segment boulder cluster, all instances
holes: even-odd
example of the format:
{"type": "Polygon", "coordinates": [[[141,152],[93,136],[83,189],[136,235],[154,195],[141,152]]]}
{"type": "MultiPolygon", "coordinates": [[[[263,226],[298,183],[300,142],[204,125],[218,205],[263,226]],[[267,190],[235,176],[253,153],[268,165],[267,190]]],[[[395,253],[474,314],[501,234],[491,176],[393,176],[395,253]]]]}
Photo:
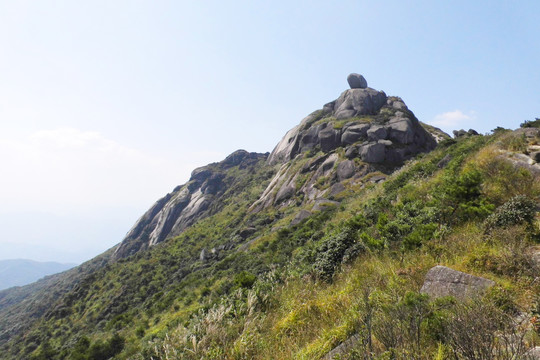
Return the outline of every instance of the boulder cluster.
{"type": "Polygon", "coordinates": [[[268,162],[274,164],[291,160],[298,154],[318,148],[327,153],[339,147],[345,147],[348,158],[361,157],[362,161],[370,163],[381,163],[385,162],[398,164],[420,152],[432,150],[436,145],[436,140],[425,130],[400,98],[394,97],[387,97],[385,93],[368,87],[363,75],[351,74],[348,78],[351,89],[344,91],[337,100],[327,103],[322,109],[311,114],[307,117],[296,127],[290,130],[270,155],[268,162]],[[342,126],[335,126],[337,121],[351,118],[351,121],[346,123],[342,126]],[[385,117],[381,116],[381,111],[385,109],[385,117]]]}

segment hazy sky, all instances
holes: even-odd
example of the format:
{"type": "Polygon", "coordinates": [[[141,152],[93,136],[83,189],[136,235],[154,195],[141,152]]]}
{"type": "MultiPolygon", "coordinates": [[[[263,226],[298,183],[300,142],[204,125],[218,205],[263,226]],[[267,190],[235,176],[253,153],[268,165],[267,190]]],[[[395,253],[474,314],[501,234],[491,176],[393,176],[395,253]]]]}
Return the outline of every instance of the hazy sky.
{"type": "Polygon", "coordinates": [[[67,262],[83,262],[119,242],[140,215],[160,197],[187,180],[192,169],[219,160],[238,148],[261,152],[271,151],[280,138],[306,115],[339,96],[347,87],[346,76],[351,72],[362,73],[371,87],[402,97],[420,120],[446,129],[472,128],[485,133],[498,126],[515,128],[524,120],[540,117],[540,42],[539,1],[334,1],[46,1],[0,1],[0,259],[21,258],[67,262]]]}

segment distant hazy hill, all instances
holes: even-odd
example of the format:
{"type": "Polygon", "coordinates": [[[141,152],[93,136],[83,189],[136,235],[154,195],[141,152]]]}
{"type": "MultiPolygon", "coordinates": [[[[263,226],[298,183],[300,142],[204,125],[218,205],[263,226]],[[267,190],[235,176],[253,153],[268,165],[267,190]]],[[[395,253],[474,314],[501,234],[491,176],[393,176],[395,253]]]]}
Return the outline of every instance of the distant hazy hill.
{"type": "Polygon", "coordinates": [[[77,264],[64,264],[53,262],[39,262],[31,260],[21,259],[15,259],[11,260],[0,260],[0,290],[15,286],[22,286],[33,282],[47,275],[49,275],[64,271],[76,265],[77,264]]]}

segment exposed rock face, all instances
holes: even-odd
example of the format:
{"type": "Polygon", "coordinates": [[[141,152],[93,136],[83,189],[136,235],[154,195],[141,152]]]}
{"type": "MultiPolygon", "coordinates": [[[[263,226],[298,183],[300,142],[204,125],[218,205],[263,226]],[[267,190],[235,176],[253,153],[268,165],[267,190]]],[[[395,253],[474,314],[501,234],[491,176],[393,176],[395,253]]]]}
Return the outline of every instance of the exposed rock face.
{"type": "Polygon", "coordinates": [[[335,358],[341,358],[341,356],[347,354],[352,351],[361,339],[360,334],[354,334],[349,338],[339,345],[326,354],[321,360],[331,360],[335,358]]]}
{"type": "Polygon", "coordinates": [[[367,82],[365,78],[361,75],[356,73],[352,73],[347,77],[347,81],[351,89],[362,89],[367,88],[367,82]]]}
{"type": "Polygon", "coordinates": [[[420,291],[434,297],[453,296],[461,300],[473,297],[481,294],[495,284],[493,281],[480,277],[475,276],[451,269],[447,267],[438,265],[430,269],[426,275],[424,283],[420,291]]]}
{"type": "MultiPolygon", "coordinates": [[[[348,181],[354,182],[376,168],[369,165],[385,167],[385,171],[390,172],[418,153],[433,150],[437,143],[433,136],[422,125],[399,97],[387,97],[385,92],[362,86],[365,80],[361,75],[351,74],[348,79],[352,89],[346,90],[335,100],[324,105],[322,109],[312,113],[302,120],[300,124],[288,132],[273,150],[268,159],[269,166],[282,164],[274,178],[256,203],[250,209],[255,212],[272,205],[285,206],[293,201],[296,195],[303,194],[303,201],[313,202],[320,198],[330,197],[343,190],[343,186],[335,187],[336,183],[348,181]],[[290,162],[305,161],[299,172],[290,162]],[[310,154],[323,152],[312,160],[305,160],[310,154]],[[308,180],[302,179],[308,173],[312,174],[308,180]],[[338,151],[341,147],[345,152],[338,151]]],[[[440,130],[430,127],[438,135],[449,137],[440,130]]]]}
{"type": "Polygon", "coordinates": [[[210,214],[210,208],[215,204],[220,204],[219,198],[225,191],[227,187],[224,181],[228,169],[233,167],[248,168],[267,158],[267,154],[249,153],[243,150],[238,150],[219,163],[215,163],[194,170],[188,183],[178,187],[172,192],[156,202],[135,224],[115,251],[114,257],[119,259],[133,254],[140,250],[145,249],[162,241],[167,238],[179,235],[182,231],[196,221],[210,214]]]}
{"type": "Polygon", "coordinates": [[[386,102],[387,98],[386,94],[384,92],[369,88],[363,89],[350,89],[343,92],[340,97],[336,100],[333,108],[334,116],[338,119],[344,119],[364,115],[376,114],[386,102]]]}
{"type": "Polygon", "coordinates": [[[313,214],[309,211],[305,210],[301,210],[290,223],[291,226],[294,226],[300,223],[304,220],[311,216],[313,214]]]}

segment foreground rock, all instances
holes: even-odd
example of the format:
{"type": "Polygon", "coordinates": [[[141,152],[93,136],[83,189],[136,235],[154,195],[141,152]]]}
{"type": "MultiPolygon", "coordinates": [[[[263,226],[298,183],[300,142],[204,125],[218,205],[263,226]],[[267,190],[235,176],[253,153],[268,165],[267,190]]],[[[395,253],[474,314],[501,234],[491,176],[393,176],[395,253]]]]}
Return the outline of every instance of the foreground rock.
{"type": "Polygon", "coordinates": [[[350,353],[358,343],[360,340],[360,336],[357,334],[355,334],[336,347],[324,356],[321,360],[328,360],[339,359],[343,355],[350,353]]]}
{"type": "Polygon", "coordinates": [[[438,265],[430,269],[426,275],[425,280],[420,292],[424,293],[436,298],[447,296],[453,296],[462,300],[474,297],[480,295],[495,284],[493,281],[480,277],[475,276],[451,269],[447,267],[438,265]]]}

